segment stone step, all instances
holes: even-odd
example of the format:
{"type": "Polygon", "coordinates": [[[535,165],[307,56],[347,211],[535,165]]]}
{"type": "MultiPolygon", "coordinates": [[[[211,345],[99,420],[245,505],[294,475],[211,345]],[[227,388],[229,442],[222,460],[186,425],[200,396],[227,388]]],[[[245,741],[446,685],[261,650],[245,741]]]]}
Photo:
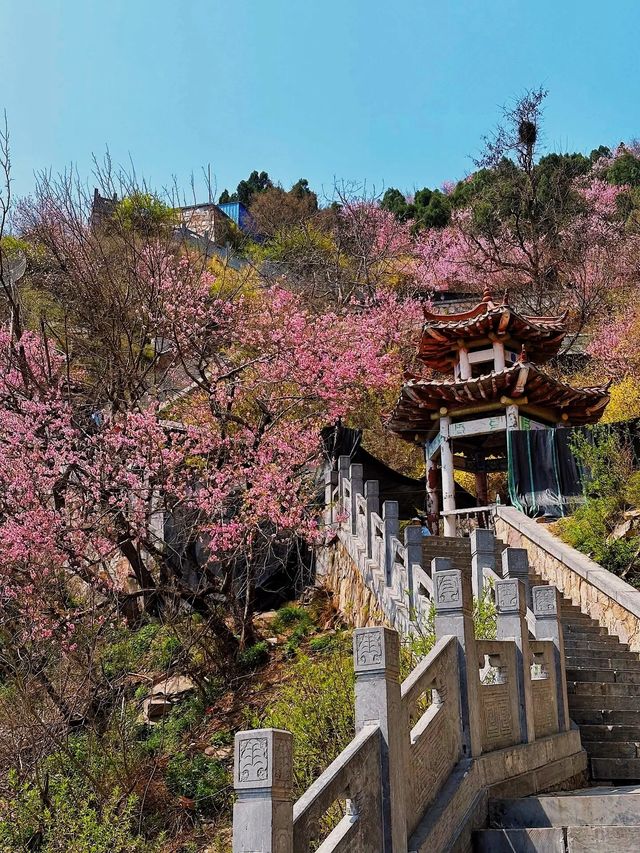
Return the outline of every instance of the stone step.
{"type": "Polygon", "coordinates": [[[592,639],[585,642],[577,638],[565,639],[565,650],[574,652],[585,649],[590,653],[593,651],[609,651],[613,648],[623,652],[632,654],[636,660],[640,659],[637,653],[629,651],[628,645],[620,643],[613,637],[604,636],[592,639]]]}
{"type": "Polygon", "coordinates": [[[476,831],[473,836],[473,850],[479,853],[539,853],[565,853],[564,832],[562,828],[534,828],[530,829],[495,829],[476,831]]]}
{"type": "Polygon", "coordinates": [[[597,622],[589,617],[579,614],[572,614],[568,616],[561,615],[561,619],[564,626],[574,626],[579,628],[586,627],[599,627],[597,622]]]}
{"type": "Polygon", "coordinates": [[[615,683],[640,684],[640,673],[635,670],[612,669],[574,668],[574,664],[568,664],[571,668],[567,670],[567,682],[615,683]]]}
{"type": "MultiPolygon", "coordinates": [[[[640,697],[640,684],[636,683],[618,682],[606,682],[586,680],[582,681],[579,680],[575,681],[568,680],[567,686],[568,694],[573,695],[581,695],[598,696],[605,700],[611,697],[621,696],[640,697]]],[[[590,674],[585,672],[585,677],[590,674]]]]}
{"type": "Polygon", "coordinates": [[[632,726],[640,726],[640,711],[636,710],[598,709],[583,707],[572,707],[570,702],[570,718],[582,729],[582,725],[593,725],[632,726]]]}
{"type": "Polygon", "coordinates": [[[474,833],[474,844],[473,849],[479,853],[636,853],[640,848],[640,827],[626,826],[580,827],[554,828],[487,830],[474,833]]]}
{"type": "MultiPolygon", "coordinates": [[[[591,774],[593,779],[604,779],[613,781],[624,780],[640,780],[640,758],[615,758],[594,758],[590,760],[591,774]]],[[[640,850],[640,841],[638,847],[633,849],[640,850]]]]}
{"type": "Polygon", "coordinates": [[[605,628],[597,626],[584,626],[564,625],[563,626],[565,636],[580,636],[584,635],[601,636],[609,636],[605,628]]]}
{"type": "Polygon", "coordinates": [[[591,709],[613,711],[637,711],[640,707],[640,702],[637,696],[618,696],[586,695],[571,693],[569,696],[569,704],[570,712],[580,709],[591,709]]]}
{"type": "Polygon", "coordinates": [[[589,758],[640,758],[640,740],[636,741],[612,741],[584,741],[583,745],[588,754],[589,758]]]}
{"type": "Polygon", "coordinates": [[[636,853],[640,848],[640,826],[613,826],[600,827],[568,827],[566,838],[566,853],[636,853]]]}
{"type": "Polygon", "coordinates": [[[617,657],[599,658],[595,660],[589,656],[588,651],[577,655],[569,654],[565,653],[566,669],[593,669],[597,666],[597,671],[614,670],[625,670],[631,672],[640,672],[640,661],[635,660],[624,657],[617,657]]]}
{"type": "Polygon", "coordinates": [[[489,802],[489,825],[505,828],[594,826],[606,826],[611,825],[640,827],[640,790],[633,786],[618,788],[590,788],[564,794],[535,796],[518,799],[498,799],[489,802]]]}
{"type": "Polygon", "coordinates": [[[602,741],[613,742],[640,741],[640,726],[624,725],[604,725],[606,724],[594,725],[586,724],[580,727],[581,740],[585,745],[591,741],[604,742],[602,741]]]}
{"type": "Polygon", "coordinates": [[[605,644],[603,648],[593,648],[590,644],[588,648],[580,646],[565,645],[565,655],[571,657],[589,656],[594,662],[600,659],[604,659],[613,658],[620,659],[624,658],[630,662],[640,663],[637,656],[633,653],[620,649],[615,646],[605,644]]]}

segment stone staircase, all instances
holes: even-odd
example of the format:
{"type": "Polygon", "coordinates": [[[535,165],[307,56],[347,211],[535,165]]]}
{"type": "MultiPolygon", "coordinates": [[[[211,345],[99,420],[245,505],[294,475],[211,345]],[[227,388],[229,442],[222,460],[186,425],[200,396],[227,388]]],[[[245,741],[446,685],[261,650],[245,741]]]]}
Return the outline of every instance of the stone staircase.
{"type": "MultiPolygon", "coordinates": [[[[640,657],[628,648],[563,596],[561,607],[561,619],[564,631],[567,682],[570,717],[579,726],[583,745],[589,757],[591,780],[597,784],[626,783],[640,781],[640,657]]],[[[539,575],[530,572],[530,583],[537,586],[546,583],[539,575]]]]}
{"type": "Polygon", "coordinates": [[[506,799],[494,800],[489,803],[489,829],[474,832],[473,846],[476,853],[520,853],[524,851],[546,853],[604,853],[608,851],[619,853],[633,853],[640,850],[640,788],[634,787],[592,788],[565,794],[545,795],[512,800],[506,799]]]}
{"type": "MultiPolygon", "coordinates": [[[[422,566],[430,566],[433,558],[438,557],[443,557],[451,559],[453,568],[467,571],[471,571],[471,559],[470,540],[466,538],[454,538],[439,536],[432,536],[423,538],[422,547],[422,566]]],[[[495,556],[497,565],[499,565],[502,552],[506,546],[496,539],[495,556]]]]}
{"type": "MultiPolygon", "coordinates": [[[[564,634],[570,718],[579,726],[583,745],[589,757],[591,781],[599,785],[640,783],[640,657],[585,614],[567,598],[562,597],[561,618],[564,634]]],[[[433,557],[449,557],[455,569],[471,571],[470,540],[441,537],[427,537],[422,544],[423,565],[429,565],[433,557]]],[[[545,585],[547,581],[530,569],[529,578],[530,586],[545,585]]],[[[500,556],[505,545],[496,539],[496,565],[500,566],[500,556]]]]}

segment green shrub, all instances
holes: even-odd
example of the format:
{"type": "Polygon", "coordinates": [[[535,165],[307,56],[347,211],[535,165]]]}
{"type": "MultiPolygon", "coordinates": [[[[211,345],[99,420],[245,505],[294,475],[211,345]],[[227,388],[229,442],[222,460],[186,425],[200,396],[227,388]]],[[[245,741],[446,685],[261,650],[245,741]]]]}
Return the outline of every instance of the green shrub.
{"type": "Polygon", "coordinates": [[[266,641],[261,641],[249,647],[238,654],[237,662],[239,667],[244,670],[249,670],[256,669],[267,661],[269,657],[269,647],[266,641]]]}
{"type": "Polygon", "coordinates": [[[195,800],[195,810],[208,817],[218,816],[227,811],[231,805],[232,787],[231,774],[222,763],[200,754],[190,758],[183,753],[178,753],[168,761],[166,776],[168,786],[173,793],[195,800]]]}
{"type": "Polygon", "coordinates": [[[166,670],[174,663],[179,656],[182,650],[182,644],[178,636],[170,629],[166,627],[162,627],[157,633],[152,642],[149,650],[150,656],[149,662],[151,667],[166,670]]]}
{"type": "Polygon", "coordinates": [[[209,742],[212,746],[217,747],[227,746],[233,743],[234,739],[233,732],[222,730],[214,733],[211,737],[209,742]]]}
{"type": "Polygon", "coordinates": [[[285,645],[285,654],[288,656],[293,656],[306,636],[309,628],[303,624],[299,624],[292,633],[285,645]]]}
{"type": "Polygon", "coordinates": [[[337,638],[337,635],[329,634],[324,634],[310,639],[309,644],[309,648],[312,652],[317,653],[327,652],[335,647],[337,638]]]}
{"type": "Polygon", "coordinates": [[[158,623],[149,623],[134,632],[127,628],[123,628],[117,631],[114,641],[107,645],[101,656],[101,663],[106,676],[110,678],[115,678],[121,675],[138,670],[142,667],[146,657],[161,628],[158,623]]]}
{"type": "Polygon", "coordinates": [[[194,728],[203,721],[205,713],[205,704],[200,696],[194,696],[182,701],[155,725],[145,725],[139,728],[139,739],[145,752],[153,754],[161,752],[170,752],[178,747],[182,736],[185,732],[194,728]]]}
{"type": "Polygon", "coordinates": [[[279,633],[289,628],[304,626],[307,630],[311,625],[311,617],[307,610],[302,607],[295,605],[286,605],[278,610],[272,625],[274,631],[279,633]]]}
{"type": "Polygon", "coordinates": [[[301,653],[291,668],[291,679],[281,686],[277,698],[262,716],[248,721],[250,726],[283,728],[292,732],[294,743],[294,771],[296,793],[301,794],[348,744],[354,736],[354,682],[352,658],[350,648],[341,648],[327,653],[314,660],[301,653]]]}
{"type": "Polygon", "coordinates": [[[497,630],[496,617],[496,607],[491,589],[485,588],[482,593],[481,598],[474,598],[474,614],[473,612],[475,637],[478,639],[495,639],[497,630]]]}
{"type": "Polygon", "coordinates": [[[153,843],[136,832],[138,803],[134,797],[125,797],[117,788],[111,791],[106,801],[98,803],[90,790],[76,776],[64,777],[53,773],[49,779],[47,797],[43,799],[35,786],[28,783],[18,784],[15,775],[10,775],[9,779],[14,795],[0,802],[0,853],[14,853],[21,850],[38,850],[42,853],[143,853],[157,850],[162,838],[153,843]]]}

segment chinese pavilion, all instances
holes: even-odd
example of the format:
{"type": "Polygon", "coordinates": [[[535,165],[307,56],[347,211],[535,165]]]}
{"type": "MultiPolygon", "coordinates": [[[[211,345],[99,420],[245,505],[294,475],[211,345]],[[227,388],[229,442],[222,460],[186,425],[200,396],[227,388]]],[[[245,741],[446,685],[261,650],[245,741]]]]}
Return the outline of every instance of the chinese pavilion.
{"type": "Polygon", "coordinates": [[[521,429],[534,429],[589,424],[599,420],[609,399],[606,387],[574,388],[542,371],[539,366],[557,354],[564,338],[566,315],[529,317],[516,312],[509,304],[506,296],[499,305],[487,288],[479,305],[466,312],[455,314],[437,314],[426,310],[418,356],[429,368],[453,378],[433,379],[408,376],[388,425],[394,433],[425,446],[427,469],[427,487],[430,519],[437,524],[439,514],[444,518],[444,535],[455,536],[456,519],[454,470],[458,468],[475,473],[479,507],[487,503],[487,472],[507,470],[507,431],[521,429]],[[437,474],[439,465],[442,478],[442,509],[439,513],[437,474]]]}

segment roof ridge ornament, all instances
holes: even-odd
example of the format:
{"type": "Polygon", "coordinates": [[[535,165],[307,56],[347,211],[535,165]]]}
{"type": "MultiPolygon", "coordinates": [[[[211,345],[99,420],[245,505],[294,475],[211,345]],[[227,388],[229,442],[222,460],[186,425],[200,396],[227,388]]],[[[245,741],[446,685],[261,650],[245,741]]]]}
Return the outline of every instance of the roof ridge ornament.
{"type": "Polygon", "coordinates": [[[483,291],[482,302],[488,305],[493,305],[493,295],[491,287],[487,284],[483,291]]]}

